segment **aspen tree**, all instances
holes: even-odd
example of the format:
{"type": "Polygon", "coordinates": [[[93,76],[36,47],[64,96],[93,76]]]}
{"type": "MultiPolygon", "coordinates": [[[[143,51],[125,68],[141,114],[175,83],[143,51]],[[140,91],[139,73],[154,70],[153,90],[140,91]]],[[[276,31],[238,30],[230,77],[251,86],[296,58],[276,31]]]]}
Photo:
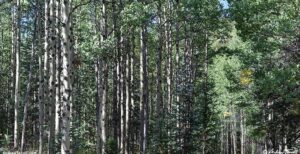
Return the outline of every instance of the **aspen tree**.
{"type": "Polygon", "coordinates": [[[148,119],[148,112],[149,105],[148,102],[148,79],[147,60],[147,23],[142,23],[142,25],[140,35],[140,45],[141,49],[140,54],[140,153],[142,154],[146,154],[147,152],[148,131],[148,119]]]}
{"type": "Polygon", "coordinates": [[[61,4],[61,19],[62,33],[61,31],[62,37],[62,54],[63,52],[62,61],[62,74],[63,78],[62,82],[63,86],[62,99],[62,126],[61,133],[62,131],[61,150],[61,154],[67,154],[71,153],[70,150],[70,96],[71,92],[70,87],[70,76],[71,78],[70,71],[71,66],[70,59],[71,54],[70,47],[70,17],[70,2],[66,0],[64,0],[61,4]]]}
{"type": "Polygon", "coordinates": [[[60,33],[61,35],[60,18],[61,14],[60,5],[61,4],[60,0],[56,0],[56,10],[57,8],[56,14],[56,18],[55,23],[56,27],[55,30],[56,34],[55,51],[56,62],[55,79],[56,82],[55,83],[55,106],[55,145],[59,143],[60,122],[60,117],[61,95],[61,68],[62,70],[61,63],[61,41],[60,33]]]}
{"type": "MultiPolygon", "coordinates": [[[[39,110],[39,144],[38,153],[41,154],[43,153],[43,145],[44,127],[44,78],[43,55],[44,51],[40,49],[39,50],[38,56],[39,74],[38,76],[39,80],[38,94],[39,110]]],[[[37,28],[38,26],[37,43],[40,48],[41,46],[41,38],[42,34],[41,29],[43,27],[39,26],[41,25],[41,11],[42,13],[41,5],[40,1],[37,1],[38,5],[38,11],[37,28]]]]}
{"type": "Polygon", "coordinates": [[[163,30],[162,11],[162,3],[163,2],[159,1],[158,12],[158,23],[159,40],[156,51],[156,68],[157,72],[156,77],[156,117],[157,122],[156,125],[157,136],[158,148],[157,150],[160,150],[157,152],[162,152],[163,149],[161,141],[162,140],[163,116],[164,118],[163,111],[163,100],[162,81],[162,54],[164,39],[163,30]]]}
{"type": "Polygon", "coordinates": [[[49,46],[49,64],[49,84],[48,82],[49,88],[49,119],[48,123],[49,127],[48,146],[49,153],[55,153],[55,106],[56,106],[55,102],[56,89],[55,85],[56,81],[56,40],[55,26],[56,27],[55,23],[56,17],[55,18],[57,9],[56,8],[56,4],[55,0],[50,0],[49,7],[50,13],[49,22],[49,31],[50,35],[49,46]]]}
{"type": "Polygon", "coordinates": [[[20,88],[20,52],[21,38],[21,34],[20,30],[21,26],[21,5],[20,0],[14,0],[13,3],[13,18],[14,23],[13,23],[15,26],[13,30],[14,31],[13,42],[14,40],[13,44],[15,44],[15,47],[13,48],[15,56],[15,82],[14,89],[15,87],[14,94],[14,138],[14,149],[17,149],[18,147],[18,138],[19,140],[18,133],[18,119],[19,114],[18,110],[19,106],[20,88]]]}

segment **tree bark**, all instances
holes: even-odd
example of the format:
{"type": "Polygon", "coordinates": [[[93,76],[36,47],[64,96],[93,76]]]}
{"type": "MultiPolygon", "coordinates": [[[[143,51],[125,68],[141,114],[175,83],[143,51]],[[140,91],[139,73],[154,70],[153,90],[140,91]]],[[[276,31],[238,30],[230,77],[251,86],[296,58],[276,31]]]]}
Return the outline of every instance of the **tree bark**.
{"type": "MultiPolygon", "coordinates": [[[[56,26],[56,41],[55,46],[56,50],[55,54],[56,58],[56,66],[55,81],[56,79],[55,88],[56,88],[55,92],[55,144],[56,146],[59,142],[60,123],[60,116],[61,96],[61,69],[62,71],[61,62],[61,36],[60,38],[61,30],[60,25],[61,27],[60,20],[61,13],[60,8],[60,0],[56,0],[56,7],[57,9],[56,14],[56,18],[55,22],[56,26]]],[[[57,149],[56,150],[57,152],[57,149]]]]}
{"type": "Polygon", "coordinates": [[[96,148],[97,154],[101,154],[102,151],[101,150],[103,146],[102,147],[101,132],[101,128],[102,130],[101,123],[101,115],[102,117],[101,111],[101,107],[103,91],[102,78],[103,77],[102,72],[102,62],[100,62],[100,58],[97,58],[95,66],[96,80],[97,89],[96,100],[96,127],[97,139],[97,143],[96,148]]]}
{"type": "MultiPolygon", "coordinates": [[[[208,122],[208,109],[209,111],[208,106],[208,35],[206,31],[205,33],[205,40],[204,55],[205,59],[204,60],[204,108],[204,118],[203,123],[204,121],[203,128],[206,133],[208,122]]],[[[205,143],[207,139],[205,134],[203,137],[203,154],[206,153],[206,145],[205,143]]]]}
{"type": "Polygon", "coordinates": [[[39,88],[38,92],[39,112],[39,148],[38,153],[41,154],[42,154],[43,144],[44,128],[44,97],[43,93],[44,94],[43,71],[42,55],[40,53],[39,58],[39,88]]]}
{"type": "MultiPolygon", "coordinates": [[[[180,43],[180,35],[179,37],[180,31],[179,27],[180,22],[179,15],[180,15],[179,11],[179,7],[180,3],[178,0],[176,6],[176,11],[177,19],[175,27],[176,31],[176,39],[175,46],[176,50],[175,61],[176,68],[175,75],[174,79],[175,77],[175,95],[176,101],[175,99],[176,105],[176,110],[177,116],[176,118],[177,128],[179,128],[181,127],[180,120],[179,109],[180,111],[179,105],[180,107],[179,101],[180,103],[180,96],[178,92],[180,88],[180,77],[179,73],[180,67],[180,43]]],[[[180,145],[181,145],[181,140],[179,139],[177,139],[177,144],[180,145]]],[[[181,132],[179,130],[177,136],[181,136],[181,132]]]]}
{"type": "MultiPolygon", "coordinates": [[[[113,78],[113,113],[114,111],[113,118],[113,138],[115,142],[120,143],[118,142],[119,136],[119,126],[118,128],[119,123],[119,119],[118,110],[119,112],[118,106],[119,96],[118,98],[119,92],[118,88],[119,84],[118,76],[119,78],[119,44],[115,45],[118,47],[114,48],[114,59],[113,78]]],[[[116,7],[115,5],[116,1],[114,0],[112,0],[112,8],[113,14],[112,12],[113,18],[112,16],[113,23],[112,27],[113,31],[113,35],[117,35],[117,28],[116,30],[117,22],[117,18],[116,7]]],[[[116,144],[115,148],[119,148],[118,144],[117,146],[116,144]]]]}
{"type": "MultiPolygon", "coordinates": [[[[171,21],[166,21],[165,24],[165,33],[166,43],[167,61],[167,103],[168,113],[171,114],[172,102],[173,94],[173,68],[172,51],[172,26],[170,22],[171,21]]],[[[169,0],[167,3],[167,7],[165,10],[165,20],[168,20],[168,18],[171,13],[171,3],[169,0]]]]}
{"type": "MultiPolygon", "coordinates": [[[[49,90],[48,86],[49,80],[49,66],[50,68],[49,61],[50,38],[51,40],[50,35],[50,0],[45,0],[44,5],[45,13],[44,32],[44,57],[43,80],[43,90],[44,94],[43,99],[43,107],[40,109],[43,109],[43,125],[47,124],[47,121],[49,117],[47,113],[48,109],[47,107],[49,100],[49,90]]],[[[43,141],[45,136],[41,136],[44,138],[42,139],[43,141]]],[[[42,126],[43,128],[44,129],[44,126],[42,126]]],[[[42,130],[44,131],[46,130],[42,130]]],[[[47,135],[46,133],[45,135],[47,135]]]]}
{"type": "MultiPolygon", "coordinates": [[[[102,100],[102,95],[103,91],[102,84],[102,61],[100,61],[100,56],[97,56],[96,60],[95,61],[95,74],[96,92],[95,96],[96,104],[96,152],[97,154],[101,154],[102,143],[101,138],[101,127],[100,123],[101,117],[101,112],[100,108],[102,100]]],[[[94,8],[93,20],[94,24],[94,35],[98,36],[97,35],[101,32],[99,32],[101,28],[100,27],[97,20],[99,19],[97,17],[98,3],[96,3],[96,0],[93,0],[94,8]]],[[[99,39],[99,43],[101,41],[100,38],[101,37],[96,37],[99,39]]],[[[98,43],[97,45],[99,45],[98,43]]],[[[95,50],[94,48],[93,50],[95,50]]],[[[84,122],[85,124],[85,121],[84,122]]]]}
{"type": "MultiPolygon", "coordinates": [[[[108,62],[106,56],[105,58],[106,54],[104,57],[103,72],[103,92],[101,106],[101,138],[103,147],[102,148],[102,154],[104,154],[106,153],[105,148],[106,150],[106,135],[107,137],[106,130],[107,129],[106,126],[107,121],[106,112],[107,112],[106,108],[108,88],[108,62]]],[[[107,1],[106,0],[102,0],[102,11],[101,24],[100,22],[101,28],[101,45],[103,45],[105,40],[107,39],[107,34],[108,36],[107,29],[107,16],[106,11],[107,13],[106,5],[107,1]]]]}
{"type": "MultiPolygon", "coordinates": [[[[96,72],[98,72],[98,76],[97,83],[97,102],[97,113],[96,111],[97,117],[97,153],[101,154],[105,154],[106,152],[106,136],[107,136],[106,132],[107,128],[106,129],[107,119],[106,114],[107,110],[106,108],[108,92],[108,67],[106,55],[102,55],[101,54],[102,58],[98,57],[97,62],[98,67],[96,68],[96,72]],[[100,66],[98,65],[101,64],[100,66]]],[[[100,6],[101,6],[101,10],[100,29],[100,46],[102,46],[107,38],[107,23],[106,4],[106,0],[102,0],[100,6]]]]}
{"type": "Polygon", "coordinates": [[[70,59],[71,54],[70,47],[70,22],[69,18],[70,14],[69,1],[64,1],[61,5],[61,9],[62,21],[61,19],[62,25],[62,53],[63,51],[62,64],[63,86],[62,113],[62,133],[61,150],[61,154],[69,154],[70,152],[70,93],[71,95],[70,85],[69,80],[70,82],[70,64],[71,66],[70,59]]]}
{"type": "Polygon", "coordinates": [[[147,27],[145,23],[144,23],[141,28],[140,36],[141,38],[141,42],[140,61],[140,153],[142,154],[146,154],[147,152],[147,147],[148,127],[148,81],[147,62],[147,27]]]}
{"type": "MultiPolygon", "coordinates": [[[[44,84],[44,79],[43,62],[43,50],[40,50],[39,53],[38,62],[39,60],[39,84],[38,93],[39,111],[39,144],[38,153],[41,154],[43,153],[43,145],[44,127],[44,84]]],[[[39,2],[38,7],[39,11],[38,24],[38,32],[37,37],[38,45],[41,46],[41,26],[40,28],[41,22],[41,13],[40,12],[41,6],[39,2]]]]}
{"type": "Polygon", "coordinates": [[[48,145],[48,149],[50,154],[55,153],[55,109],[56,103],[55,99],[56,91],[55,85],[56,79],[56,48],[55,44],[56,44],[55,23],[56,8],[54,0],[50,0],[49,9],[50,10],[49,25],[50,38],[49,43],[49,61],[50,65],[49,70],[49,84],[48,82],[49,88],[49,128],[48,145]]]}
{"type": "MultiPolygon", "coordinates": [[[[131,63],[130,58],[130,50],[129,43],[125,43],[127,44],[126,59],[125,80],[126,95],[125,114],[125,143],[124,147],[125,149],[124,153],[127,154],[128,154],[129,136],[129,127],[130,113],[129,115],[130,109],[130,103],[131,99],[130,90],[131,90],[130,83],[130,67],[131,63]]],[[[128,36],[126,41],[129,42],[129,38],[128,36]]]]}
{"type": "Polygon", "coordinates": [[[16,19],[15,4],[16,6],[15,1],[12,5],[13,11],[12,10],[12,14],[11,18],[12,16],[11,36],[12,40],[11,53],[11,59],[10,57],[11,62],[9,63],[11,63],[10,76],[10,101],[13,102],[14,102],[14,92],[15,86],[14,88],[15,84],[15,66],[16,62],[15,60],[16,56],[15,58],[16,45],[16,41],[15,37],[16,31],[15,26],[16,28],[16,19]]]}
{"type": "Polygon", "coordinates": [[[240,128],[241,134],[240,135],[241,139],[240,137],[240,142],[241,148],[240,146],[241,150],[241,154],[244,154],[245,152],[245,148],[243,147],[245,147],[244,143],[245,145],[244,136],[244,113],[242,108],[240,111],[240,128]]]}
{"type": "Polygon", "coordinates": [[[108,88],[108,65],[106,60],[104,61],[103,70],[103,95],[101,107],[102,107],[101,112],[101,138],[103,147],[102,148],[102,154],[105,154],[106,152],[106,136],[107,136],[106,132],[107,126],[106,128],[107,123],[107,119],[106,115],[107,109],[106,110],[108,88]]]}
{"type": "Polygon", "coordinates": [[[134,88],[133,84],[134,76],[134,65],[135,47],[135,37],[134,30],[132,30],[131,39],[131,44],[130,61],[130,88],[131,86],[130,95],[131,99],[130,101],[131,105],[130,116],[130,126],[129,133],[131,138],[129,142],[130,144],[129,152],[130,151],[135,152],[133,151],[134,149],[135,142],[134,135],[135,135],[134,130],[134,125],[133,127],[134,120],[134,116],[135,102],[133,98],[134,96],[134,88]]]}
{"type": "Polygon", "coordinates": [[[157,121],[156,126],[157,137],[158,149],[156,149],[158,153],[162,153],[163,151],[162,138],[163,140],[162,132],[163,114],[163,102],[162,83],[162,54],[164,39],[163,31],[162,16],[161,7],[161,3],[160,1],[158,10],[159,20],[159,24],[158,28],[159,34],[159,40],[156,53],[156,68],[157,72],[156,77],[156,118],[157,121]]]}
{"type": "Polygon", "coordinates": [[[20,85],[20,62],[20,51],[21,39],[20,30],[21,26],[20,22],[21,18],[21,7],[20,0],[15,0],[14,3],[14,24],[17,26],[14,28],[15,34],[13,38],[15,45],[15,52],[14,50],[15,56],[15,80],[14,103],[15,103],[14,110],[14,149],[17,149],[18,147],[18,111],[19,103],[20,91],[19,93],[20,85]]]}
{"type": "Polygon", "coordinates": [[[231,132],[232,138],[232,146],[233,146],[232,148],[233,154],[236,154],[237,153],[237,149],[236,134],[236,116],[234,107],[232,105],[232,113],[233,113],[232,117],[232,121],[231,126],[232,124],[231,128],[232,128],[231,132]]]}
{"type": "MultiPolygon", "coordinates": [[[[170,1],[166,1],[166,5],[164,8],[164,17],[165,23],[164,27],[165,33],[165,49],[167,54],[166,71],[167,86],[166,101],[167,114],[170,115],[172,111],[172,103],[173,93],[172,95],[173,87],[173,66],[172,61],[173,63],[172,56],[172,31],[171,33],[172,27],[171,22],[168,20],[171,12],[171,3],[170,1]]],[[[169,140],[171,139],[171,133],[169,128],[167,131],[167,132],[169,140]]],[[[172,153],[172,148],[170,147],[168,147],[168,153],[172,153]]],[[[169,127],[171,124],[171,123],[169,120],[168,123],[169,127]]]]}
{"type": "Polygon", "coordinates": [[[125,97],[124,90],[124,57],[122,51],[124,51],[123,48],[123,44],[122,46],[123,40],[123,36],[121,36],[120,43],[121,47],[120,64],[119,68],[120,70],[120,84],[119,88],[120,92],[120,126],[121,124],[120,131],[120,149],[122,154],[126,151],[124,151],[125,149],[124,145],[125,143],[124,137],[125,135],[125,105],[124,101],[125,97]]]}
{"type": "Polygon", "coordinates": [[[221,122],[221,133],[220,142],[221,142],[220,145],[221,143],[220,147],[220,151],[221,153],[225,153],[224,150],[224,119],[222,119],[221,122]]]}

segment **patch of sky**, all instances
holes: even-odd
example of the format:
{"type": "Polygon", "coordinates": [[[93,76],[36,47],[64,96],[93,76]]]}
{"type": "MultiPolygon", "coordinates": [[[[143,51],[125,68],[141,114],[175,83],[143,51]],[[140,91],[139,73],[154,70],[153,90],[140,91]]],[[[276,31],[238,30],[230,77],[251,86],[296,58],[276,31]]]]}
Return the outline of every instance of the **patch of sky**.
{"type": "Polygon", "coordinates": [[[229,5],[227,0],[220,0],[221,5],[222,3],[223,9],[228,9],[229,5]]]}

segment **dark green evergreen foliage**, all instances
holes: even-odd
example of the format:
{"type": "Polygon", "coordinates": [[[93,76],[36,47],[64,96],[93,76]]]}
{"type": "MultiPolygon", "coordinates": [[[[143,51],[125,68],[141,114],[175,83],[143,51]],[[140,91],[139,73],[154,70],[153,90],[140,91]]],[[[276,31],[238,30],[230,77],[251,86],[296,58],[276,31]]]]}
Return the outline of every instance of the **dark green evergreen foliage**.
{"type": "Polygon", "coordinates": [[[116,154],[120,152],[117,147],[117,140],[116,142],[113,138],[109,138],[107,144],[107,151],[106,149],[107,153],[108,154],[116,154]]]}

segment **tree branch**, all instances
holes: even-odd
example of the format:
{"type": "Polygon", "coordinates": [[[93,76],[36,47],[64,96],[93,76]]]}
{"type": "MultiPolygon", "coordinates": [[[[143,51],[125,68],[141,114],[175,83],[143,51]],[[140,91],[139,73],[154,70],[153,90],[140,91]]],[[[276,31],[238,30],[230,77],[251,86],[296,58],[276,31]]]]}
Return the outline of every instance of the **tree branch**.
{"type": "Polygon", "coordinates": [[[74,11],[75,12],[76,9],[80,7],[88,4],[91,3],[92,0],[90,0],[84,3],[81,2],[81,3],[77,5],[72,8],[69,14],[70,17],[74,11]]]}

